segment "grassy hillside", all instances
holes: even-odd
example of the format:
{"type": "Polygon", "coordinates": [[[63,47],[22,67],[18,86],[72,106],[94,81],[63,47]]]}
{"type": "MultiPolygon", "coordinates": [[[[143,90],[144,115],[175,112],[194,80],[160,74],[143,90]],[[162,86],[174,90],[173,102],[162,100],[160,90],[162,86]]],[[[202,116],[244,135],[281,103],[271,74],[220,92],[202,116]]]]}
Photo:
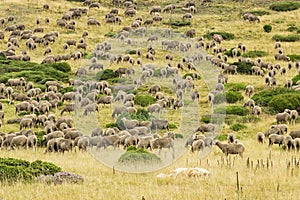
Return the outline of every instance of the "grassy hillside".
{"type": "MultiPolygon", "coordinates": [[[[113,170],[97,160],[94,155],[87,152],[75,152],[44,154],[44,148],[39,148],[35,151],[22,149],[13,151],[1,150],[0,157],[11,157],[24,159],[30,161],[41,160],[53,163],[67,171],[82,175],[85,179],[82,184],[47,185],[42,183],[25,184],[21,183],[8,184],[1,182],[0,199],[141,199],[143,195],[146,200],[151,199],[296,199],[300,194],[298,189],[299,181],[299,152],[294,151],[288,152],[275,145],[271,148],[256,141],[256,132],[264,132],[276,122],[274,113],[281,111],[287,105],[294,109],[299,98],[297,93],[283,88],[287,80],[298,75],[298,70],[294,66],[283,75],[277,74],[277,89],[272,89],[266,86],[264,77],[247,74],[228,75],[228,84],[224,86],[227,93],[238,92],[239,99],[227,107],[227,112],[231,112],[226,118],[219,135],[219,140],[226,139],[229,133],[234,132],[245,147],[244,157],[230,155],[227,159],[218,147],[214,146],[211,152],[193,153],[187,151],[177,160],[171,163],[165,168],[149,173],[133,174],[113,170]],[[161,172],[167,172],[179,167],[201,167],[210,171],[212,176],[204,178],[172,178],[160,179],[155,176],[161,172]],[[249,98],[244,95],[244,87],[249,84],[255,87],[254,98],[258,105],[262,106],[262,114],[257,119],[240,107],[249,98]],[[278,98],[272,101],[271,97],[277,95],[292,96],[293,100],[285,101],[277,107],[278,98]],[[244,128],[235,132],[233,130],[237,124],[244,124],[244,128]],[[233,115],[239,111],[243,111],[243,116],[233,115]],[[237,171],[239,178],[239,187],[237,188],[237,171]]],[[[224,41],[216,46],[229,50],[243,43],[247,48],[245,57],[249,57],[253,63],[260,57],[264,61],[280,65],[288,70],[288,62],[275,60],[274,55],[277,51],[274,47],[276,37],[280,36],[284,38],[294,35],[299,36],[299,9],[288,11],[276,11],[270,5],[275,1],[230,1],[216,0],[211,4],[197,3],[197,11],[189,21],[189,26],[175,26],[183,23],[182,16],[186,13],[180,8],[188,1],[135,1],[137,7],[137,17],[125,17],[123,5],[119,7],[119,14],[122,19],[121,25],[105,23],[105,16],[114,6],[107,0],[101,1],[100,8],[91,8],[86,16],[76,19],[75,31],[67,30],[56,26],[56,19],[61,18],[64,12],[73,7],[83,7],[82,3],[77,1],[36,1],[11,0],[2,2],[0,8],[0,18],[15,15],[15,21],[0,25],[0,30],[5,32],[5,40],[0,40],[0,50],[5,50],[10,33],[4,30],[6,26],[23,23],[30,30],[37,28],[36,20],[40,18],[44,33],[35,33],[41,38],[46,32],[58,31],[59,36],[56,42],[49,45],[52,49],[51,55],[65,54],[77,51],[76,47],[72,46],[66,52],[62,46],[69,39],[79,40],[84,30],[88,30],[89,34],[84,40],[87,44],[83,59],[67,61],[66,68],[70,65],[70,70],[59,70],[56,65],[40,65],[44,57],[45,46],[39,44],[36,50],[28,50],[25,45],[25,40],[20,40],[15,52],[18,56],[25,49],[31,58],[31,63],[27,64],[19,61],[13,61],[8,65],[0,61],[0,81],[5,83],[10,78],[24,76],[43,89],[46,80],[56,79],[66,88],[68,78],[76,78],[75,73],[79,67],[88,68],[96,45],[108,41],[112,46],[112,54],[128,54],[129,50],[142,50],[143,64],[155,62],[158,68],[165,67],[170,62],[165,59],[166,54],[174,54],[174,60],[170,63],[175,66],[182,58],[193,54],[161,49],[161,38],[153,42],[146,42],[150,35],[155,34],[161,36],[166,28],[171,28],[174,40],[192,44],[194,52],[195,38],[181,37],[189,29],[195,29],[197,38],[204,37],[204,44],[210,43],[212,33],[223,34],[224,41]],[[130,35],[133,44],[129,45],[118,38],[110,37],[115,35],[125,26],[130,26],[135,18],[141,16],[143,20],[153,18],[149,13],[151,6],[159,5],[163,8],[172,2],[176,5],[175,14],[161,13],[163,20],[147,27],[147,34],[143,36],[130,35]],[[253,13],[260,18],[260,23],[244,21],[242,15],[245,13],[253,13]],[[150,45],[156,49],[155,61],[146,59],[145,53],[150,45]],[[99,26],[86,26],[88,17],[96,18],[102,24],[99,26]],[[264,31],[264,25],[272,25],[272,30],[268,33],[264,31]],[[50,24],[45,24],[45,17],[50,17],[50,24]],[[43,5],[48,3],[50,10],[44,10],[43,5]]],[[[204,118],[212,113],[213,109],[208,102],[208,94],[215,84],[209,76],[213,74],[215,79],[217,73],[204,60],[198,72],[201,78],[195,82],[195,88],[200,94],[199,104],[191,103],[191,99],[185,100],[187,110],[169,110],[163,114],[173,125],[175,134],[195,128],[199,122],[209,120],[204,118]]],[[[82,117],[81,110],[79,115],[70,114],[74,119],[74,125],[89,134],[97,125],[103,127],[116,121],[111,117],[111,108],[107,106],[100,106],[100,112],[95,116],[82,117]]],[[[163,82],[159,77],[155,77],[133,92],[141,96],[149,95],[147,91],[151,84],[160,83],[165,94],[173,95],[171,82],[163,82]]],[[[300,56],[299,40],[292,42],[280,42],[285,55],[300,56]]],[[[15,118],[13,104],[8,104],[7,99],[0,99],[4,106],[5,119],[15,118]]],[[[102,59],[105,68],[115,70],[120,67],[132,67],[129,63],[109,64],[109,60],[102,59]]],[[[5,123],[0,129],[4,133],[19,130],[18,125],[5,123]]],[[[84,80],[95,80],[98,70],[87,72],[84,80]]],[[[127,84],[126,79],[108,79],[110,84],[127,84]]],[[[299,129],[299,122],[295,126],[289,125],[288,132],[299,129]]],[[[238,58],[229,56],[228,63],[238,63],[238,58]]],[[[204,55],[214,55],[213,49],[209,49],[204,55]]],[[[186,69],[180,72],[181,77],[190,72],[186,69]]],[[[136,63],[133,68],[137,69],[140,76],[141,70],[136,63]]],[[[58,111],[52,110],[59,117],[61,106],[58,111]]],[[[132,58],[137,60],[138,56],[133,53],[132,58]]],[[[34,131],[42,131],[41,126],[34,131]]]]}

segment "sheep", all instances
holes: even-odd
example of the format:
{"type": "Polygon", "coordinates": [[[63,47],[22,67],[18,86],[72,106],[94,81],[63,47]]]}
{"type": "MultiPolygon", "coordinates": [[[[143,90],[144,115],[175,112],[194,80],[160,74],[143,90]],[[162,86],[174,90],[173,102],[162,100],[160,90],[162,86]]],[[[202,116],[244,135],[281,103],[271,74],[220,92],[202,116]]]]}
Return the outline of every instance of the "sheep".
{"type": "Polygon", "coordinates": [[[14,150],[16,146],[17,147],[23,147],[28,148],[26,147],[27,143],[27,137],[24,135],[19,135],[14,137],[13,137],[10,144],[10,148],[14,150]]]}
{"type": "Polygon", "coordinates": [[[169,130],[169,124],[168,120],[160,119],[162,120],[158,119],[152,119],[151,124],[151,129],[153,130],[157,130],[155,131],[163,129],[167,129],[168,132],[169,130]]]}
{"type": "Polygon", "coordinates": [[[70,112],[75,111],[75,116],[76,114],[76,105],[74,104],[69,104],[65,105],[65,106],[61,111],[60,115],[63,115],[64,112],[68,112],[70,115],[70,112]]]}
{"type": "Polygon", "coordinates": [[[103,134],[103,129],[100,127],[98,127],[92,130],[92,132],[91,137],[98,136],[102,136],[103,134]]]}
{"type": "Polygon", "coordinates": [[[258,117],[259,117],[262,112],[261,107],[259,106],[254,106],[252,112],[252,114],[258,117]]]}
{"type": "Polygon", "coordinates": [[[113,96],[103,96],[99,98],[97,102],[97,104],[103,104],[103,107],[105,104],[109,104],[111,106],[113,100],[113,96]]]}
{"type": "Polygon", "coordinates": [[[139,124],[140,123],[136,120],[129,120],[125,118],[122,118],[122,121],[126,130],[128,129],[132,129],[138,126],[139,124]]]}
{"type": "Polygon", "coordinates": [[[149,136],[140,137],[136,146],[137,148],[141,148],[146,149],[150,148],[151,151],[152,149],[152,145],[154,137],[153,135],[149,136]]]}
{"type": "Polygon", "coordinates": [[[58,138],[62,137],[63,138],[64,137],[64,133],[61,131],[55,131],[53,132],[52,132],[48,134],[43,136],[43,141],[49,142],[48,141],[54,138],[58,138]]]}
{"type": "Polygon", "coordinates": [[[291,131],[289,135],[294,139],[296,138],[300,138],[300,130],[298,129],[296,130],[291,131]]]}
{"type": "Polygon", "coordinates": [[[276,123],[279,124],[281,122],[285,122],[287,125],[289,123],[289,119],[290,117],[289,113],[285,112],[281,113],[276,114],[275,119],[276,119],[276,123]]]}
{"type": "Polygon", "coordinates": [[[58,152],[58,148],[57,143],[58,138],[54,138],[47,141],[47,143],[46,148],[44,152],[45,154],[49,152],[58,152]]]}
{"type": "Polygon", "coordinates": [[[87,137],[77,137],[79,138],[77,142],[78,149],[80,150],[87,151],[87,147],[89,146],[89,138],[87,137]]]}
{"type": "Polygon", "coordinates": [[[268,136],[269,140],[269,147],[272,147],[273,144],[278,144],[279,146],[283,144],[284,138],[284,136],[282,135],[272,134],[268,136]]]}
{"type": "Polygon", "coordinates": [[[157,149],[168,148],[168,149],[172,148],[174,153],[174,144],[175,134],[171,132],[168,132],[166,135],[160,138],[157,138],[152,141],[152,149],[157,149]]]}
{"type": "Polygon", "coordinates": [[[249,107],[251,111],[252,111],[255,105],[255,101],[251,99],[248,99],[243,105],[243,107],[249,107]]]}
{"type": "Polygon", "coordinates": [[[161,113],[162,107],[163,106],[161,106],[157,103],[153,104],[152,104],[148,106],[147,111],[150,113],[155,113],[155,112],[159,114],[161,113]]]}
{"type": "Polygon", "coordinates": [[[205,144],[204,140],[200,139],[193,141],[191,145],[191,150],[192,152],[196,151],[200,151],[204,149],[205,145],[205,144]]]}
{"type": "Polygon", "coordinates": [[[251,85],[247,85],[245,91],[245,93],[250,99],[253,94],[254,92],[254,87],[251,85]]]}
{"type": "Polygon", "coordinates": [[[293,141],[293,145],[296,150],[299,151],[300,149],[300,138],[295,138],[293,141]]]}
{"type": "Polygon", "coordinates": [[[111,136],[106,136],[102,137],[100,141],[97,144],[97,149],[99,149],[103,147],[105,149],[109,146],[113,146],[114,148],[118,146],[118,143],[120,139],[120,136],[116,135],[109,135],[111,136]]]}
{"type": "Polygon", "coordinates": [[[294,142],[291,136],[289,135],[285,137],[283,142],[284,146],[285,144],[286,150],[290,151],[289,150],[294,148],[294,142]]]}
{"type": "Polygon", "coordinates": [[[215,126],[213,124],[209,123],[210,124],[202,124],[197,128],[193,130],[193,133],[195,133],[199,131],[199,132],[203,133],[208,132],[212,132],[212,134],[215,130],[215,126]]]}
{"type": "Polygon", "coordinates": [[[27,137],[27,143],[26,141],[27,148],[28,148],[32,147],[35,151],[36,150],[37,142],[37,136],[35,135],[31,135],[27,137]]]}
{"type": "Polygon", "coordinates": [[[92,113],[92,111],[95,115],[97,110],[99,113],[99,109],[97,104],[95,103],[91,103],[93,104],[87,104],[89,105],[85,106],[83,114],[84,115],[86,116],[88,113],[92,113]]]}
{"type": "Polygon", "coordinates": [[[17,135],[14,133],[9,133],[5,135],[4,135],[2,144],[1,148],[4,147],[5,147],[9,148],[11,144],[12,139],[17,135]]]}
{"type": "Polygon", "coordinates": [[[173,109],[176,110],[178,108],[180,108],[184,106],[184,104],[183,100],[176,100],[173,105],[173,109]]]}
{"type": "Polygon", "coordinates": [[[234,142],[236,139],[236,137],[234,133],[230,133],[229,135],[228,133],[227,141],[228,139],[228,143],[234,143],[234,142]]]}
{"type": "Polygon", "coordinates": [[[215,142],[215,143],[222,151],[227,157],[229,153],[230,154],[239,154],[241,158],[243,158],[243,154],[245,150],[244,146],[242,145],[244,144],[239,143],[237,144],[233,143],[227,144],[223,144],[218,141],[215,142]]]}
{"type": "Polygon", "coordinates": [[[288,130],[288,125],[286,124],[276,124],[278,125],[273,125],[269,128],[274,129],[275,128],[279,129],[279,134],[287,134],[288,130]]]}
{"type": "Polygon", "coordinates": [[[266,143],[265,142],[265,134],[261,132],[258,132],[256,136],[257,141],[262,144],[266,143]]]}
{"type": "Polygon", "coordinates": [[[159,92],[161,91],[161,86],[156,84],[155,85],[151,85],[151,86],[148,91],[148,93],[151,93],[156,92],[154,93],[159,92]]]}
{"type": "Polygon", "coordinates": [[[74,140],[78,137],[83,135],[80,131],[76,130],[73,130],[65,132],[64,137],[65,139],[69,139],[74,140]]]}
{"type": "Polygon", "coordinates": [[[20,130],[27,127],[28,128],[32,128],[33,124],[33,120],[30,118],[23,118],[20,122],[20,130]]]}
{"type": "Polygon", "coordinates": [[[74,141],[70,140],[71,139],[58,138],[56,139],[57,147],[58,151],[64,153],[66,151],[72,151],[72,150],[74,146],[74,141]]]}
{"type": "Polygon", "coordinates": [[[285,109],[284,112],[288,113],[290,115],[291,123],[291,124],[295,126],[296,121],[298,117],[298,111],[297,110],[293,110],[285,109]]]}

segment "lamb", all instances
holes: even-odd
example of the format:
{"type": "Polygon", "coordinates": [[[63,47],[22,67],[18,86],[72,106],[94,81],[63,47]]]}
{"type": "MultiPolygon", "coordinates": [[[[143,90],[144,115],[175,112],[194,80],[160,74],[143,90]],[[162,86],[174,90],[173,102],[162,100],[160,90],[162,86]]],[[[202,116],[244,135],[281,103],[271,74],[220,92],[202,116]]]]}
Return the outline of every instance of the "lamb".
{"type": "Polygon", "coordinates": [[[259,143],[264,144],[265,142],[265,134],[261,132],[258,132],[256,136],[257,140],[259,143]]]}
{"type": "Polygon", "coordinates": [[[227,157],[229,153],[230,154],[239,154],[241,158],[243,158],[243,154],[245,150],[244,146],[242,145],[244,144],[239,143],[237,144],[233,143],[227,144],[223,144],[218,141],[217,140],[215,144],[222,150],[222,151],[227,157]]]}
{"type": "Polygon", "coordinates": [[[25,147],[26,149],[27,141],[27,137],[24,135],[20,135],[13,137],[10,144],[10,148],[14,150],[16,146],[18,148],[21,147],[25,147]]]}
{"type": "Polygon", "coordinates": [[[212,132],[212,134],[215,130],[215,126],[213,124],[209,123],[210,124],[201,124],[198,128],[193,131],[193,133],[195,133],[199,131],[199,132],[203,133],[208,132],[212,132]]]}
{"type": "Polygon", "coordinates": [[[287,125],[289,123],[289,119],[290,117],[289,113],[285,112],[281,113],[276,114],[275,119],[276,119],[276,123],[279,124],[281,122],[285,122],[287,125]]]}
{"type": "Polygon", "coordinates": [[[273,144],[278,144],[279,146],[283,144],[284,138],[284,136],[282,135],[272,134],[268,136],[269,140],[269,147],[272,147],[273,144]]]}

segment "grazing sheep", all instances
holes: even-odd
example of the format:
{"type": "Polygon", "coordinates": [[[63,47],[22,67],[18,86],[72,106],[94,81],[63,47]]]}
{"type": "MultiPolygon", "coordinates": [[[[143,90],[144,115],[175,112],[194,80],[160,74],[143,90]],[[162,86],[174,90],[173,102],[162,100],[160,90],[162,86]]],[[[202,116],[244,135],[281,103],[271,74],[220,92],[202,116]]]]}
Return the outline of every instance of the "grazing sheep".
{"type": "Polygon", "coordinates": [[[298,153],[300,149],[300,138],[295,138],[293,141],[293,145],[294,147],[297,151],[298,153]]]}
{"type": "Polygon", "coordinates": [[[114,148],[118,146],[118,142],[120,141],[120,136],[116,135],[108,135],[110,136],[105,136],[101,138],[99,142],[97,144],[97,149],[99,149],[103,147],[105,149],[109,146],[113,146],[114,148]]]}
{"type": "Polygon", "coordinates": [[[122,121],[126,130],[131,129],[132,129],[138,126],[139,124],[138,120],[129,120],[125,118],[122,118],[122,121]]]}
{"type": "Polygon", "coordinates": [[[72,130],[65,132],[64,137],[65,139],[69,139],[74,140],[78,137],[82,136],[83,135],[82,132],[81,132],[77,130],[72,130]]]}
{"type": "Polygon", "coordinates": [[[33,124],[33,120],[30,118],[22,118],[22,120],[20,122],[20,130],[27,127],[28,128],[32,128],[33,124]]]}
{"type": "Polygon", "coordinates": [[[24,135],[20,135],[13,137],[10,144],[10,148],[14,150],[16,146],[18,148],[21,147],[25,147],[26,149],[27,141],[27,137],[24,135]]]}
{"type": "Polygon", "coordinates": [[[152,114],[152,113],[156,113],[155,112],[159,114],[161,113],[162,107],[163,106],[161,106],[157,103],[153,104],[152,104],[148,106],[147,111],[152,114]]]}
{"type": "Polygon", "coordinates": [[[87,137],[79,137],[77,144],[79,150],[87,151],[87,147],[89,146],[89,138],[87,137]]]}
{"type": "Polygon", "coordinates": [[[193,141],[191,145],[191,150],[192,152],[196,151],[200,151],[204,149],[205,145],[205,144],[204,140],[200,139],[193,141]]]}
{"type": "Polygon", "coordinates": [[[291,136],[289,135],[285,137],[283,143],[288,151],[294,148],[294,142],[291,136]]]}
{"type": "Polygon", "coordinates": [[[234,142],[236,139],[236,137],[234,133],[230,133],[229,135],[228,133],[227,141],[228,139],[228,143],[234,143],[234,142]]]}
{"type": "Polygon", "coordinates": [[[52,132],[48,134],[43,136],[43,141],[49,142],[48,141],[54,138],[61,138],[59,137],[63,138],[64,137],[64,133],[61,131],[55,131],[53,132],[52,132]]]}
{"type": "Polygon", "coordinates": [[[31,147],[35,150],[36,150],[37,142],[37,136],[35,135],[31,135],[27,137],[27,148],[31,148],[31,147]]]}
{"type": "Polygon", "coordinates": [[[245,93],[250,99],[251,97],[254,93],[254,87],[251,85],[247,85],[245,91],[245,93]]]}
{"type": "Polygon", "coordinates": [[[282,135],[272,134],[268,136],[269,140],[269,147],[272,147],[273,144],[278,144],[279,146],[283,144],[284,138],[284,136],[282,135]]]}
{"type": "Polygon", "coordinates": [[[2,144],[1,148],[4,147],[9,148],[11,144],[12,139],[17,135],[14,133],[9,133],[5,135],[4,135],[2,144]]]}
{"type": "Polygon", "coordinates": [[[113,96],[102,96],[102,98],[101,96],[97,102],[97,104],[103,104],[104,107],[106,105],[104,104],[109,104],[111,106],[113,100],[113,96]]]}
{"type": "Polygon", "coordinates": [[[85,115],[85,116],[89,114],[87,113],[92,113],[92,111],[95,115],[97,110],[98,113],[99,111],[99,109],[97,104],[95,103],[91,103],[93,104],[87,104],[89,105],[85,106],[84,110],[83,115],[85,115]]]}
{"type": "Polygon", "coordinates": [[[276,124],[278,125],[273,125],[269,128],[274,129],[275,128],[279,129],[279,134],[284,135],[282,134],[287,134],[288,130],[288,125],[286,124],[276,124]]]}
{"type": "Polygon", "coordinates": [[[298,117],[298,111],[297,110],[293,110],[285,109],[284,112],[288,113],[290,115],[291,123],[291,124],[295,126],[296,121],[298,117]]]}
{"type": "Polygon", "coordinates": [[[256,136],[257,140],[259,143],[264,144],[265,142],[265,134],[261,132],[258,132],[256,136]]]}
{"type": "Polygon", "coordinates": [[[203,133],[208,132],[212,132],[212,134],[215,130],[215,126],[213,124],[209,123],[210,124],[202,124],[192,132],[195,133],[199,131],[199,132],[203,133]]]}
{"type": "Polygon", "coordinates": [[[59,138],[56,139],[56,140],[58,152],[60,152],[64,153],[66,151],[72,151],[72,150],[74,146],[74,141],[73,141],[69,139],[59,138]]]}
{"type": "Polygon", "coordinates": [[[167,135],[163,136],[164,137],[154,139],[152,142],[152,149],[157,149],[168,148],[168,149],[172,148],[174,152],[174,144],[175,134],[171,132],[168,132],[167,135]]]}
{"type": "Polygon", "coordinates": [[[147,136],[141,137],[139,138],[138,143],[136,147],[138,148],[142,148],[146,149],[150,148],[150,150],[152,150],[152,146],[153,140],[155,136],[153,135],[149,136],[147,136]]]}
{"type": "Polygon", "coordinates": [[[296,138],[300,138],[300,130],[298,129],[296,130],[291,131],[289,135],[294,139],[296,138]]]}
{"type": "Polygon", "coordinates": [[[157,130],[155,131],[163,129],[167,129],[168,132],[169,130],[169,124],[168,120],[160,119],[152,119],[151,124],[151,129],[153,130],[157,130]]]}
{"type": "Polygon", "coordinates": [[[275,119],[276,119],[276,123],[279,124],[281,122],[285,122],[287,125],[289,123],[289,119],[290,117],[289,113],[285,112],[281,113],[276,114],[275,119]]]}
{"type": "Polygon", "coordinates": [[[262,112],[261,107],[257,106],[254,106],[252,112],[252,114],[258,117],[259,117],[262,112]]]}
{"type": "Polygon", "coordinates": [[[251,99],[248,99],[243,105],[243,107],[249,107],[251,111],[252,111],[255,105],[255,101],[251,99]]]}
{"type": "Polygon", "coordinates": [[[242,159],[243,157],[243,153],[245,150],[244,146],[242,145],[244,144],[239,143],[237,144],[233,143],[227,144],[223,144],[218,141],[217,140],[215,144],[216,144],[222,151],[227,157],[229,153],[230,154],[239,154],[242,159]]]}

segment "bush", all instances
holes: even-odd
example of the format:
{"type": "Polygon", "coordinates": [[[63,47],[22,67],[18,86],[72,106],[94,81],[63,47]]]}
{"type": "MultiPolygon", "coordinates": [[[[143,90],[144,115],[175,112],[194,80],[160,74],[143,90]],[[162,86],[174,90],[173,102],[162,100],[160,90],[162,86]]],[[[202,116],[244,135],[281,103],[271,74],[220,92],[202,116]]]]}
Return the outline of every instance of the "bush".
{"type": "Polygon", "coordinates": [[[294,26],[289,26],[287,29],[287,31],[292,32],[299,30],[298,29],[298,27],[294,26]]]}
{"type": "Polygon", "coordinates": [[[281,35],[274,35],[272,38],[272,40],[284,42],[292,42],[299,41],[300,39],[300,35],[296,35],[296,34],[294,35],[289,35],[285,36],[281,35]]]}
{"type": "Polygon", "coordinates": [[[104,80],[112,79],[113,78],[117,78],[117,76],[113,70],[109,69],[104,69],[106,70],[99,71],[96,75],[96,79],[97,81],[104,80]]]}
{"type": "Polygon", "coordinates": [[[300,3],[298,2],[276,2],[272,3],[269,7],[271,10],[278,11],[289,11],[296,10],[300,8],[300,3]]]}
{"type": "Polygon", "coordinates": [[[172,123],[170,123],[169,126],[170,129],[176,129],[177,128],[176,124],[172,123]]]}
{"type": "Polygon", "coordinates": [[[276,112],[274,113],[282,112],[286,109],[296,109],[300,104],[300,93],[291,93],[289,94],[279,94],[272,98],[268,104],[269,107],[271,111],[276,112]]]}
{"type": "Polygon", "coordinates": [[[11,158],[0,158],[0,181],[12,182],[19,181],[33,181],[35,177],[39,176],[40,175],[52,175],[56,173],[61,171],[61,168],[60,168],[53,164],[48,162],[45,162],[38,160],[31,163],[27,161],[19,159],[11,158]]]}
{"type": "MultiPolygon", "coordinates": [[[[224,52],[224,54],[230,57],[233,57],[232,50],[235,48],[232,48],[224,52]]],[[[237,56],[241,56],[241,53],[238,49],[237,56]]]]}
{"type": "Polygon", "coordinates": [[[227,134],[220,134],[217,138],[217,140],[222,141],[226,141],[228,136],[227,134]]]}
{"type": "Polygon", "coordinates": [[[300,79],[300,74],[296,75],[296,76],[292,78],[293,84],[293,85],[297,85],[296,84],[300,79]]]}
{"type": "Polygon", "coordinates": [[[71,65],[70,67],[69,63],[65,62],[57,62],[59,63],[44,64],[42,64],[48,67],[51,67],[59,71],[67,73],[71,72],[71,65]]]}
{"type": "Polygon", "coordinates": [[[63,94],[69,92],[73,92],[74,91],[74,87],[72,86],[68,87],[61,88],[60,87],[59,92],[63,94]]]}
{"type": "Polygon", "coordinates": [[[237,131],[247,128],[247,126],[243,124],[234,124],[230,126],[230,129],[234,131],[237,131]]]}
{"type": "Polygon", "coordinates": [[[147,110],[140,108],[138,108],[136,113],[133,115],[130,116],[132,117],[130,118],[135,119],[139,121],[148,121],[150,120],[150,116],[147,110]]]}
{"type": "Polygon", "coordinates": [[[252,70],[251,69],[254,64],[255,63],[249,62],[251,63],[245,62],[236,62],[232,63],[232,65],[236,65],[237,67],[237,72],[240,74],[251,74],[252,72],[252,70]]]}
{"type": "Polygon", "coordinates": [[[191,24],[191,22],[189,21],[181,21],[177,20],[179,21],[171,21],[168,23],[163,23],[169,25],[173,28],[182,27],[186,26],[190,26],[191,24]]]}
{"type": "Polygon", "coordinates": [[[122,155],[120,157],[118,160],[118,162],[125,164],[133,164],[139,162],[137,163],[142,163],[146,164],[155,162],[156,163],[161,162],[161,159],[155,154],[151,153],[146,150],[142,148],[137,148],[133,146],[129,146],[131,147],[128,147],[126,152],[122,155]]]}
{"type": "Polygon", "coordinates": [[[116,33],[112,31],[109,32],[104,35],[104,36],[113,38],[114,37],[116,36],[116,33]]]}
{"type": "Polygon", "coordinates": [[[221,114],[237,115],[244,116],[248,114],[249,114],[249,110],[247,108],[240,106],[228,106],[224,107],[219,107],[214,110],[214,113],[221,114]]]}
{"type": "Polygon", "coordinates": [[[235,103],[243,99],[243,97],[241,93],[239,92],[231,91],[227,91],[226,94],[226,99],[227,103],[235,103]]]}
{"type": "Polygon", "coordinates": [[[249,51],[246,53],[242,55],[242,57],[246,57],[253,58],[267,56],[268,54],[267,52],[258,50],[253,50],[255,51],[249,51]]]}
{"type": "Polygon", "coordinates": [[[270,102],[272,98],[280,94],[284,94],[297,93],[296,91],[287,89],[288,88],[277,88],[273,90],[265,90],[255,94],[252,98],[256,103],[257,104],[261,106],[268,106],[269,100],[270,102]]]}
{"type": "Polygon", "coordinates": [[[143,107],[147,106],[156,102],[155,98],[153,96],[149,95],[136,95],[134,101],[135,105],[139,105],[143,107]]]}
{"type": "Polygon", "coordinates": [[[246,86],[246,84],[242,83],[227,83],[223,86],[225,86],[225,90],[228,91],[232,91],[236,92],[241,90],[245,90],[246,86]]]}
{"type": "Polygon", "coordinates": [[[295,61],[300,61],[300,55],[292,54],[288,55],[287,55],[290,59],[290,60],[294,62],[295,61]]]}
{"type": "Polygon", "coordinates": [[[255,10],[254,11],[250,11],[246,12],[257,16],[270,15],[270,13],[266,11],[260,10],[255,10]]]}
{"type": "Polygon", "coordinates": [[[234,34],[225,32],[208,32],[210,33],[205,33],[207,34],[203,35],[203,37],[208,39],[212,39],[213,35],[216,34],[221,35],[224,40],[230,40],[235,38],[234,34]]]}
{"type": "Polygon", "coordinates": [[[118,127],[117,123],[109,123],[105,125],[105,128],[111,128],[118,127]]]}
{"type": "Polygon", "coordinates": [[[266,33],[270,33],[272,30],[272,26],[268,24],[266,25],[264,25],[263,28],[266,33]]]}

